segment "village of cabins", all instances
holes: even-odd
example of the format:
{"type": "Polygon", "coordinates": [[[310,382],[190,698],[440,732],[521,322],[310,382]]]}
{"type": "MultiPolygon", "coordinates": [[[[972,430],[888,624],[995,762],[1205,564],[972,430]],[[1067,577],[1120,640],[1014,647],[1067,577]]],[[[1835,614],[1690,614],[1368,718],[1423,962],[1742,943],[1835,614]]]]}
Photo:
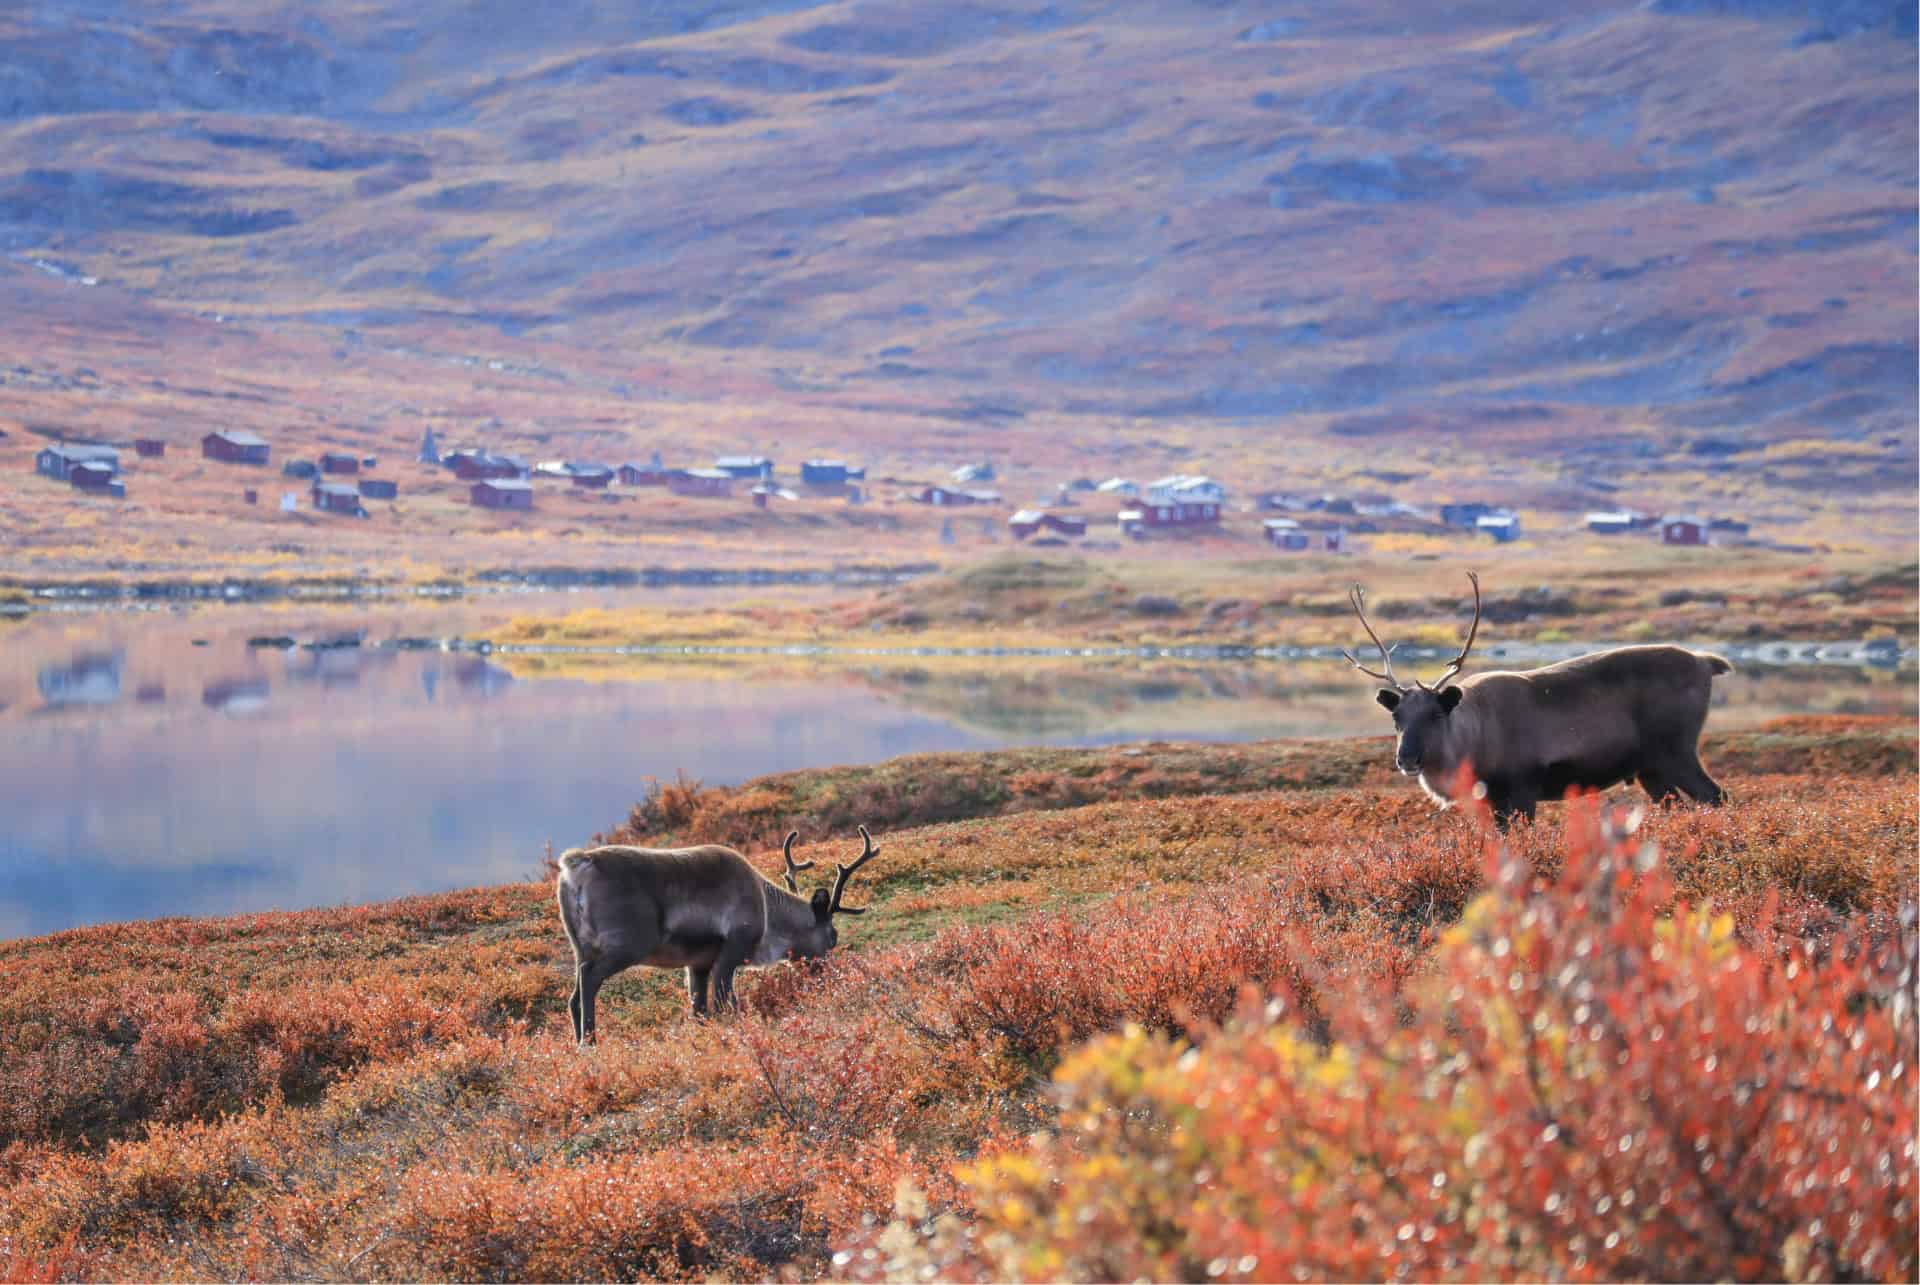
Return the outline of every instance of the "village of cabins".
{"type": "MultiPolygon", "coordinates": [[[[662,487],[677,495],[726,499],[740,483],[756,508],[798,499],[800,494],[779,484],[775,461],[760,455],[722,456],[709,467],[667,466],[656,451],[645,464],[553,460],[530,465],[520,456],[467,446],[441,453],[429,428],[416,458],[420,464],[446,469],[469,486],[469,502],[476,507],[506,512],[533,510],[538,481],[590,489],[662,487]]],[[[1012,513],[1004,523],[1014,538],[1038,544],[1066,544],[1088,536],[1089,518],[1071,510],[1103,500],[1113,505],[1110,528],[1131,539],[1218,526],[1228,504],[1223,485],[1207,476],[1175,474],[1142,486],[1124,478],[1074,478],[1012,513]]],[[[1511,509],[1477,501],[1444,504],[1431,513],[1386,497],[1265,493],[1255,496],[1249,509],[1297,513],[1263,521],[1264,539],[1283,552],[1344,553],[1352,548],[1350,537],[1380,531],[1385,520],[1471,531],[1503,544],[1522,537],[1522,519],[1511,509]]],[[[281,475],[308,483],[308,503],[318,512],[363,518],[372,516],[364,501],[398,499],[398,481],[373,475],[378,458],[326,450],[314,458],[285,461],[281,475]]],[[[1594,535],[1654,535],[1663,544],[1692,546],[1747,540],[1748,524],[1729,517],[1657,516],[1622,510],[1585,514],[1578,525],[1594,535]]],[[[36,473],[81,492],[125,498],[119,445],[57,442],[37,452],[36,473]]],[[[990,463],[956,467],[944,484],[897,483],[892,497],[944,508],[1005,509],[990,463]]],[[[804,460],[797,482],[808,492],[860,504],[868,499],[867,469],[834,458],[804,460]]],[[[200,437],[201,457],[228,465],[270,467],[271,445],[253,432],[219,429],[200,437]]],[[[165,458],[168,442],[144,436],[131,444],[138,458],[165,458]]],[[[299,509],[299,493],[285,491],[278,505],[286,512],[299,509]]],[[[258,503],[259,486],[243,487],[245,502],[258,503]]]]}

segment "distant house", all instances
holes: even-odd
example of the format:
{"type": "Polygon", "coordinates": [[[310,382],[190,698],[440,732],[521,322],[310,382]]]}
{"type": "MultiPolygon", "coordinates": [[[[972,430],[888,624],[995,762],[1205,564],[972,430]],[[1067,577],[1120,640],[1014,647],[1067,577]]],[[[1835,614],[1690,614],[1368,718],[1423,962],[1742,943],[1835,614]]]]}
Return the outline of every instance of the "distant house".
{"type": "Polygon", "coordinates": [[[767,509],[770,505],[770,501],[776,498],[787,501],[798,500],[798,495],[791,490],[777,486],[770,482],[761,482],[752,488],[750,496],[755,508],[767,509]]]}
{"type": "Polygon", "coordinates": [[[1716,535],[1746,536],[1750,530],[1749,524],[1745,521],[1727,517],[1715,517],[1708,522],[1708,537],[1716,535]]]}
{"type": "Polygon", "coordinates": [[[525,480],[529,471],[524,460],[518,456],[493,454],[483,450],[471,448],[447,453],[442,462],[462,481],[497,480],[525,480]]]}
{"type": "Polygon", "coordinates": [[[358,493],[365,498],[385,499],[389,500],[397,498],[397,481],[389,479],[363,478],[358,482],[358,493]]]}
{"type": "Polygon", "coordinates": [[[722,456],[715,461],[714,468],[736,478],[756,478],[771,477],[775,468],[774,462],[768,457],[755,455],[722,456]]]}
{"type": "Polygon", "coordinates": [[[593,489],[604,489],[614,480],[614,470],[601,465],[576,463],[570,466],[571,481],[574,486],[593,489]]]}
{"type": "Polygon", "coordinates": [[[840,460],[816,459],[802,462],[800,479],[803,484],[818,486],[838,486],[865,479],[866,471],[865,466],[852,466],[840,460]]]}
{"type": "Polygon", "coordinates": [[[71,469],[80,464],[106,464],[112,472],[118,470],[118,452],[116,448],[102,445],[62,443],[44,448],[37,453],[35,461],[36,472],[56,480],[69,481],[71,469]]]}
{"type": "Polygon", "coordinates": [[[75,489],[100,493],[109,493],[115,479],[115,469],[112,463],[97,460],[76,462],[68,471],[68,481],[75,489]]]}
{"type": "Polygon", "coordinates": [[[629,462],[619,466],[615,473],[617,481],[624,486],[665,486],[668,480],[667,471],[663,468],[652,465],[639,465],[629,462]]]}
{"type": "Polygon", "coordinates": [[[717,468],[676,470],[669,477],[669,487],[675,494],[698,497],[725,497],[731,495],[732,484],[736,475],[717,468]]]}
{"type": "Polygon", "coordinates": [[[227,463],[261,465],[269,463],[269,445],[263,438],[243,430],[221,430],[204,435],[201,441],[203,457],[227,463]]]}
{"type": "Polygon", "coordinates": [[[1145,497],[1149,503],[1194,503],[1221,505],[1225,497],[1224,488],[1217,481],[1205,476],[1175,474],[1158,480],[1148,486],[1145,497]]]}
{"type": "Polygon", "coordinates": [[[1612,512],[1590,512],[1585,515],[1584,522],[1588,531],[1597,534],[1609,535],[1630,533],[1635,527],[1635,515],[1626,511],[1614,511],[1612,512]]]}
{"type": "Polygon", "coordinates": [[[309,479],[317,476],[319,470],[317,465],[312,461],[304,460],[290,460],[283,463],[282,471],[285,476],[304,479],[309,479]]]}
{"type": "Polygon", "coordinates": [[[1046,510],[1024,509],[1015,513],[1008,521],[1009,530],[1016,539],[1025,539],[1043,532],[1051,532],[1071,538],[1078,538],[1085,535],[1087,528],[1086,518],[1075,515],[1068,515],[1046,510]]]}
{"type": "Polygon", "coordinates": [[[1309,538],[1297,520],[1284,518],[1264,520],[1263,531],[1268,542],[1276,547],[1290,551],[1305,551],[1309,546],[1309,538]]]}
{"type": "Polygon", "coordinates": [[[1072,479],[1062,485],[1062,489],[1072,492],[1093,492],[1098,489],[1098,485],[1093,479],[1082,476],[1072,479]]]}
{"type": "Polygon", "coordinates": [[[1095,489],[1098,494],[1113,496],[1121,498],[1136,498],[1139,494],[1139,486],[1129,479],[1114,477],[1100,482],[1095,489]]]}
{"type": "Polygon", "coordinates": [[[1519,517],[1511,512],[1496,512],[1483,515],[1475,522],[1475,528],[1479,533],[1487,535],[1499,543],[1513,542],[1521,537],[1522,529],[1519,517]]]}
{"type": "Polygon", "coordinates": [[[1660,523],[1662,544],[1684,546],[1699,546],[1707,543],[1707,524],[1700,518],[1687,515],[1665,516],[1660,523]]]}
{"type": "Polygon", "coordinates": [[[1293,519],[1280,518],[1266,520],[1263,524],[1265,538],[1276,548],[1289,552],[1319,552],[1338,553],[1346,550],[1346,530],[1341,527],[1307,529],[1293,519]]]}
{"type": "Polygon", "coordinates": [[[953,507],[1000,503],[1002,498],[998,492],[983,490],[962,490],[939,485],[931,485],[923,488],[912,496],[917,502],[944,507],[953,507]]]}
{"type": "Polygon", "coordinates": [[[137,454],[143,458],[159,458],[164,456],[166,444],[163,440],[152,438],[136,438],[134,444],[137,454]]]}
{"type": "Polygon", "coordinates": [[[1444,525],[1456,527],[1477,528],[1481,517],[1498,516],[1505,512],[1499,506],[1482,502],[1461,502],[1441,505],[1440,518],[1444,525]]]}
{"type": "Polygon", "coordinates": [[[1224,505],[1224,487],[1208,477],[1175,474],[1148,485],[1137,509],[1130,511],[1139,513],[1139,525],[1150,528],[1218,524],[1224,505]]]}
{"type": "Polygon", "coordinates": [[[322,472],[329,474],[350,475],[357,474],[360,470],[361,465],[358,458],[350,454],[338,452],[325,452],[320,457],[319,464],[322,472]]]}
{"type": "Polygon", "coordinates": [[[366,516],[366,511],[360,501],[361,497],[356,486],[344,483],[315,482],[311,489],[312,502],[315,510],[353,516],[366,516]]]}
{"type": "Polygon", "coordinates": [[[530,482],[516,478],[488,478],[476,482],[470,489],[470,499],[473,506],[499,510],[531,510],[533,506],[533,489],[530,482]]]}

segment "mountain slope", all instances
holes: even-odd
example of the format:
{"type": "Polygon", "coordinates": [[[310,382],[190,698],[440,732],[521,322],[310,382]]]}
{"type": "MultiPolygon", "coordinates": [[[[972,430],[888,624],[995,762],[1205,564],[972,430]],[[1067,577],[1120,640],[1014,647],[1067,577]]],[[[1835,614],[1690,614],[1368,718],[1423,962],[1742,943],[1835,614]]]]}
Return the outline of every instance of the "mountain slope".
{"type": "MultiPolygon", "coordinates": [[[[1915,70],[1911,4],[1598,4],[1582,9],[1492,0],[1411,15],[1385,3],[1229,6],[979,0],[957,5],[750,3],[642,8],[575,0],[561,7],[178,1],[162,10],[99,0],[0,20],[0,241],[15,259],[91,277],[123,298],[254,326],[456,355],[524,339],[550,371],[656,364],[655,393],[761,415],[932,416],[975,444],[1064,415],[1083,444],[1130,425],[1167,423],[1189,448],[1275,430],[1331,444],[1478,444],[1595,460],[1701,451],[1721,457],[1794,438],[1892,439],[1860,485],[1887,492],[1913,483],[1915,70]]],[[[634,412],[625,394],[575,387],[592,405],[548,425],[566,431],[634,412]]],[[[853,442],[884,457],[889,435],[858,430],[853,442]]]]}

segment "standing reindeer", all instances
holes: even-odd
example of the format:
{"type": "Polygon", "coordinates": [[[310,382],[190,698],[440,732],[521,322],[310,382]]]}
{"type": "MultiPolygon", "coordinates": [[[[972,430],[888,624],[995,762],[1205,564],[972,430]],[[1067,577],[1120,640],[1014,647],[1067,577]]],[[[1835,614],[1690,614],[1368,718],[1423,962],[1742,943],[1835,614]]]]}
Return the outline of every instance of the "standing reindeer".
{"type": "Polygon", "coordinates": [[[850,877],[878,853],[865,826],[860,827],[864,851],[851,865],[836,864],[837,875],[831,893],[820,887],[808,898],[799,897],[797,875],[815,864],[793,862],[792,847],[798,832],[790,832],[783,843],[785,889],[772,884],[735,850],[716,845],[666,850],[619,846],[567,850],[560,858],[556,894],[560,916],[575,957],[575,986],[568,1003],[576,1040],[586,1044],[595,1038],[595,998],[604,981],[632,965],[685,969],[693,1012],[699,1017],[708,1011],[709,982],[715,1008],[738,1006],[732,986],[736,969],[824,955],[838,944],[833,916],[866,912],[842,903],[850,877]]]}
{"type": "Polygon", "coordinates": [[[1482,611],[1478,575],[1468,572],[1474,594],[1474,617],[1465,644],[1435,683],[1401,683],[1393,673],[1390,652],[1365,618],[1363,588],[1354,585],[1348,599],[1385,664],[1384,673],[1365,668],[1350,651],[1342,652],[1359,671],[1386,684],[1376,700],[1392,713],[1397,732],[1396,765],[1403,774],[1418,774],[1423,787],[1442,807],[1462,765],[1483,783],[1496,822],[1503,830],[1516,814],[1532,819],[1537,802],[1562,798],[1572,788],[1600,789],[1634,778],[1658,802],[1679,794],[1715,806],[1725,797],[1698,760],[1697,743],[1708,713],[1712,676],[1732,671],[1732,664],[1720,656],[1668,645],[1622,647],[1582,656],[1526,672],[1489,672],[1472,675],[1450,686],[1473,645],[1482,611]]]}

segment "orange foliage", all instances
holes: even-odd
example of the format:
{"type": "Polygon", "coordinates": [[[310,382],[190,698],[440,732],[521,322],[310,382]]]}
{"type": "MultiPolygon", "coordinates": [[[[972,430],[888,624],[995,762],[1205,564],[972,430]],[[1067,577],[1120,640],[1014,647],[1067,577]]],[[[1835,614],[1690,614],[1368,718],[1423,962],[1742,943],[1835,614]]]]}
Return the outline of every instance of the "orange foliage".
{"type": "Polygon", "coordinates": [[[1534,881],[1526,864],[1495,848],[1492,887],[1442,937],[1422,985],[1400,994],[1350,974],[1323,1043],[1277,1000],[1264,1006],[1250,996],[1233,1023],[1192,1045],[1136,1027],[1096,1040],[1060,1068],[1061,1130],[964,1167],[977,1223],[968,1231],[911,1220],[857,1239],[850,1263],[864,1276],[1026,1279],[1912,1279],[1915,1273],[1914,923],[1882,938],[1851,932],[1816,956],[1761,917],[1743,942],[1729,914],[1681,902],[1657,855],[1617,813],[1602,834],[1588,808],[1555,881],[1534,881]]]}
{"type": "Polygon", "coordinates": [[[1911,1129],[1910,1071],[1878,1063],[1896,1019],[1878,952],[1897,944],[1919,823],[1910,779],[1728,776],[1734,807],[1652,811],[1640,831],[1674,856],[1607,902],[1579,809],[1552,807],[1507,837],[1512,866],[1488,894],[1485,833],[1468,816],[1437,815],[1406,786],[1104,802],[889,833],[870,885],[875,906],[833,960],[753,974],[739,1018],[688,1022],[677,977],[639,969],[614,981],[601,1045],[578,1051],[565,1034],[566,954],[546,884],[522,884],[343,910],[101,927],[0,946],[0,1273],[8,1277],[502,1279],[819,1275],[933,1261],[946,1276],[1127,1275],[1227,1263],[1233,1273],[1388,1275],[1402,1258],[1428,1273],[1547,1275],[1749,1273],[1753,1254],[1722,1255],[1709,1211],[1690,1205],[1699,1250],[1670,1250],[1659,1184],[1637,1188],[1631,1260],[1593,1213],[1523,1205],[1536,1180],[1571,1199],[1644,1163],[1684,1203],[1683,1166],[1711,1153],[1737,1214],[1766,1273],[1894,1275],[1912,1260],[1865,1256],[1887,1214],[1870,1144],[1911,1129]],[[1042,1212],[1078,1210],[1018,1163],[1067,1179],[1094,1154],[1110,1157],[1100,1260],[1069,1226],[1057,1244],[1036,1232],[1042,1212]],[[1382,1163],[1449,1175],[1439,1195],[1343,1162],[1296,1191],[1297,1156],[1220,1140],[1279,1135],[1366,1147],[1382,1163]],[[1222,1153],[1209,1178],[1220,1199],[1141,1230],[1162,1183],[1196,1176],[1167,1140],[1174,1115],[1222,1153]],[[1301,1258],[1326,1211],[1361,1220],[1360,1259],[1301,1258]],[[1712,1094],[1762,1074],[1770,1058],[1789,1076],[1734,1112],[1712,1094]],[[1247,984],[1288,998],[1283,1015],[1243,1007],[1247,984]],[[1539,1145],[1542,1102],[1578,1147],[1539,1145]],[[1016,1228],[987,1192],[1023,1201],[1035,1220],[1016,1228]],[[1567,1072],[1532,1088],[1526,1053],[1567,1072]],[[1065,1125],[1069,1139],[1028,1152],[1023,1138],[1065,1125]],[[834,1265],[834,1246],[878,1255],[834,1265]]]}

